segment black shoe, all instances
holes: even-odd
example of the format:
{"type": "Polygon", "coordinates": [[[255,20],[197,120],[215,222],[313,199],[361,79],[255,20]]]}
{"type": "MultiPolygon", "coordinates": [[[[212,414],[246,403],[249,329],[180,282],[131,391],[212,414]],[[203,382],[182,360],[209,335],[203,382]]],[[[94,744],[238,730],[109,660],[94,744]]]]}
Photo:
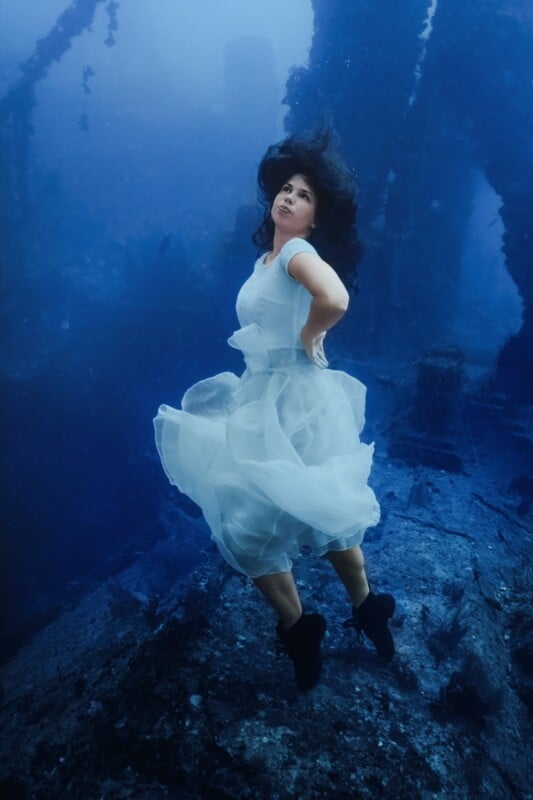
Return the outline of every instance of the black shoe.
{"type": "Polygon", "coordinates": [[[364,632],[374,645],[379,656],[390,662],[395,654],[394,640],[388,626],[388,620],[393,616],[396,604],[393,596],[389,594],[375,594],[371,592],[358,608],[353,607],[353,617],[356,630],[364,632]]]}
{"type": "Polygon", "coordinates": [[[321,642],[324,637],[327,625],[324,616],[316,614],[302,614],[298,621],[286,631],[280,621],[276,628],[276,633],[283,644],[294,665],[295,678],[298,688],[303,691],[312,689],[317,683],[320,677],[322,664],[321,653],[321,642]]]}

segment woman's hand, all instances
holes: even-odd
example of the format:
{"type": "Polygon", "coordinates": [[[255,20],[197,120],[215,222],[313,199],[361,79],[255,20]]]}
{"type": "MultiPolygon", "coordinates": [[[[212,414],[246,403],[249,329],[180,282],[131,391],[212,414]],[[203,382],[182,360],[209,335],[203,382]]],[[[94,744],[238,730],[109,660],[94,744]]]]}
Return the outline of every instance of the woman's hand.
{"type": "Polygon", "coordinates": [[[317,366],[321,368],[328,368],[328,362],[325,355],[324,346],[324,340],[327,332],[323,332],[315,336],[309,333],[305,325],[301,332],[300,337],[302,343],[305,351],[310,360],[317,366]]]}

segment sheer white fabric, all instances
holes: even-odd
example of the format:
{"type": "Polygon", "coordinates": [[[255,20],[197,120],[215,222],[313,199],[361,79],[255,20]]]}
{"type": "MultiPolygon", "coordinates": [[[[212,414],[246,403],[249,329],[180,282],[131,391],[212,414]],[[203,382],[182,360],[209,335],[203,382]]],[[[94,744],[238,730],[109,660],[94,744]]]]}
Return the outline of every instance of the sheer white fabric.
{"type": "Polygon", "coordinates": [[[220,552],[233,567],[251,577],[289,570],[304,548],[319,554],[360,544],[366,528],[379,522],[379,504],[367,483],[372,463],[373,446],[362,443],[358,437],[364,424],[365,386],[345,372],[315,367],[300,346],[299,334],[308,316],[311,295],[287,273],[289,261],[298,252],[315,250],[303,239],[292,239],[267,267],[260,258],[238,295],[237,314],[241,328],[230,337],[229,344],[242,351],[247,366],[241,377],[225,372],[193,385],[183,396],[181,411],[162,404],[154,421],[157,447],[169,480],[201,507],[220,552]]]}

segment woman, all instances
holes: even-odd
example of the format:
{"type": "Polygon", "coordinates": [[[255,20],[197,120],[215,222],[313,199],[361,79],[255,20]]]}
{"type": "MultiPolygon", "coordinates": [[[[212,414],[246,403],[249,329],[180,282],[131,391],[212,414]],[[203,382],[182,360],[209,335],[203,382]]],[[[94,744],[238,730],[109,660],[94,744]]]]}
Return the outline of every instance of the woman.
{"type": "Polygon", "coordinates": [[[361,443],[358,437],[364,423],[365,386],[346,373],[327,369],[323,337],[346,313],[349,297],[346,287],[353,261],[343,273],[339,265],[354,253],[356,207],[352,175],[332,151],[328,134],[309,141],[292,137],[269,148],[259,167],[258,183],[268,211],[253,240],[266,250],[257,260],[252,274],[239,291],[236,309],[241,328],[230,337],[229,344],[242,351],[247,366],[241,378],[226,372],[194,385],[183,397],[181,412],[163,404],[155,420],[156,442],[167,478],[201,507],[221,554],[235,568],[251,578],[280,617],[276,630],[293,662],[297,686],[304,691],[316,685],[321,671],[321,643],[327,626],[322,614],[304,614],[291,569],[303,549],[328,557],[351,597],[356,628],[365,632],[383,658],[391,660],[395,647],[387,624],[396,607],[392,595],[376,595],[369,591],[360,544],[366,528],[379,522],[379,504],[367,484],[374,446],[361,443]],[[336,254],[335,269],[319,256],[310,239],[322,241],[323,250],[336,254]]]}

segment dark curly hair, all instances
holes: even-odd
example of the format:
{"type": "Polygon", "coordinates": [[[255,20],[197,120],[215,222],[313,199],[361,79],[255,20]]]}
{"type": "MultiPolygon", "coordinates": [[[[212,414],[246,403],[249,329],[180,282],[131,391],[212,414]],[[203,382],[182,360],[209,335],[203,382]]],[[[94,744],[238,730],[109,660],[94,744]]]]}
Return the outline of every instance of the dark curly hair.
{"type": "Polygon", "coordinates": [[[261,249],[272,247],[275,227],[271,215],[271,207],[274,199],[284,184],[295,174],[303,174],[309,182],[317,197],[317,227],[308,239],[319,251],[321,255],[335,270],[347,288],[356,289],[356,265],[361,253],[361,246],[358,240],[356,228],[357,205],[355,198],[356,192],[354,176],[331,145],[332,131],[329,129],[309,137],[291,136],[281,142],[270,146],[259,164],[258,175],[259,199],[265,210],[261,224],[252,237],[254,243],[261,249]]]}

